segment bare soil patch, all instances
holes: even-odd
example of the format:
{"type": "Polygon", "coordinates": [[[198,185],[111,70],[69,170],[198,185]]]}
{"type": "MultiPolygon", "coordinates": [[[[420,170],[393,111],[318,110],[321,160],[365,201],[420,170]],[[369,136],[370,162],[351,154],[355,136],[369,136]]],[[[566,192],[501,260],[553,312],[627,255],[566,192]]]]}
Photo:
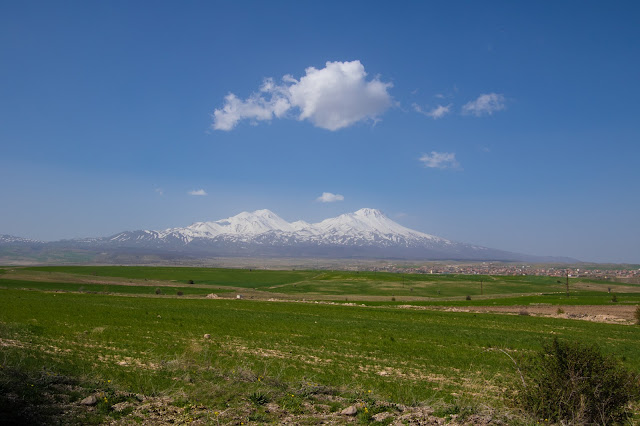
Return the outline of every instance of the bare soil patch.
{"type": "Polygon", "coordinates": [[[463,307],[426,307],[426,309],[433,309],[458,312],[499,313],[522,315],[526,314],[538,316],[571,319],[576,319],[603,323],[616,324],[635,324],[634,313],[636,309],[636,305],[529,305],[527,306],[485,306],[463,307]]]}

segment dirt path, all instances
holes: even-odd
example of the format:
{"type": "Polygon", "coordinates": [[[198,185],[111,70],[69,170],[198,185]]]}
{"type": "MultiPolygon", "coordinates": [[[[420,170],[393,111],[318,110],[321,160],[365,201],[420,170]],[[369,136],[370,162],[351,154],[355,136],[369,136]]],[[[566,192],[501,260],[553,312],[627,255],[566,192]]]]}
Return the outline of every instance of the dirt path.
{"type": "Polygon", "coordinates": [[[637,308],[636,305],[621,305],[576,305],[512,306],[485,306],[463,307],[419,307],[415,306],[412,308],[419,308],[434,309],[455,312],[501,313],[520,315],[529,315],[558,318],[586,320],[596,322],[616,324],[635,324],[634,314],[637,308]]]}

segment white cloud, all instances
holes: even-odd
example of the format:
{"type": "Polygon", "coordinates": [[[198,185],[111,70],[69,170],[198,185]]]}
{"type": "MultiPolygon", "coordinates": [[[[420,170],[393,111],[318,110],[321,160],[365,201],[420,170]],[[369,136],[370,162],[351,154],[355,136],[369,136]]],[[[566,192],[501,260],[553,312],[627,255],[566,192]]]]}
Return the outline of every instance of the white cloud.
{"type": "Polygon", "coordinates": [[[451,104],[447,105],[448,106],[439,105],[435,108],[434,108],[429,111],[425,111],[417,104],[415,103],[412,105],[415,111],[434,119],[438,119],[443,117],[451,112],[451,104]]]}
{"type": "Polygon", "coordinates": [[[200,189],[198,190],[194,190],[188,191],[189,196],[190,195],[197,196],[206,196],[207,194],[205,190],[204,189],[200,189]]]}
{"type": "Polygon", "coordinates": [[[164,194],[164,192],[162,188],[155,188],[155,192],[161,196],[165,195],[164,194]]]}
{"type": "Polygon", "coordinates": [[[505,101],[505,97],[501,94],[491,93],[489,94],[482,94],[475,100],[469,102],[463,106],[462,110],[463,114],[470,114],[479,117],[485,115],[492,115],[494,112],[502,110],[506,108],[505,101]]]}
{"type": "Polygon", "coordinates": [[[460,165],[455,158],[455,153],[437,152],[433,151],[429,154],[425,154],[419,158],[419,161],[423,162],[425,167],[430,168],[438,168],[442,169],[449,168],[453,168],[455,169],[460,167],[460,165]]]}
{"type": "Polygon", "coordinates": [[[339,194],[335,194],[327,192],[323,192],[323,194],[315,200],[317,201],[325,203],[330,202],[344,201],[344,196],[339,194]]]}
{"type": "Polygon", "coordinates": [[[244,119],[265,120],[272,120],[275,107],[259,96],[255,94],[246,100],[238,99],[234,94],[230,94],[225,97],[225,104],[222,109],[214,111],[214,129],[221,130],[230,130],[234,128],[240,120],[244,119]]]}
{"type": "Polygon", "coordinates": [[[388,91],[392,84],[383,82],[377,77],[367,81],[364,67],[359,60],[348,62],[326,62],[325,68],[319,69],[310,67],[305,70],[305,75],[298,80],[287,74],[282,79],[282,84],[276,84],[272,78],[265,79],[259,91],[245,100],[240,99],[231,93],[225,97],[225,105],[220,109],[216,109],[213,114],[213,129],[230,131],[242,120],[270,121],[274,118],[282,118],[293,116],[300,120],[308,120],[318,127],[334,131],[368,119],[375,120],[392,105],[392,99],[388,91]]]}

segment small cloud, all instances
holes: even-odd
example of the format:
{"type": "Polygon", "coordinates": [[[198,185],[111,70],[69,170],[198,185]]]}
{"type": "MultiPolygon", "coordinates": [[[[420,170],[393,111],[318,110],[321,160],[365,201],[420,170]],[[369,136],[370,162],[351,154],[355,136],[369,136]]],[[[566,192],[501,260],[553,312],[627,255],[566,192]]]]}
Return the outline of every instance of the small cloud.
{"type": "Polygon", "coordinates": [[[155,188],[155,190],[154,191],[161,196],[165,195],[164,194],[164,192],[162,188],[155,188]]]}
{"type": "Polygon", "coordinates": [[[455,153],[437,152],[433,151],[429,154],[425,154],[418,160],[424,163],[424,167],[431,168],[437,168],[442,169],[451,168],[456,169],[460,167],[460,165],[455,158],[455,153]]]}
{"type": "Polygon", "coordinates": [[[445,97],[446,96],[440,93],[439,93],[435,95],[434,96],[439,99],[444,99],[445,97]]]}
{"type": "Polygon", "coordinates": [[[407,214],[403,212],[399,212],[395,214],[395,217],[398,218],[403,218],[407,216],[407,214]]]}
{"type": "Polygon", "coordinates": [[[333,131],[350,126],[360,121],[369,120],[376,121],[382,113],[393,105],[393,100],[388,91],[393,84],[382,82],[377,76],[367,81],[364,67],[359,60],[348,62],[326,62],[325,67],[320,70],[309,66],[305,71],[305,75],[298,80],[286,74],[278,85],[272,78],[265,79],[259,90],[243,100],[231,92],[225,97],[223,108],[214,110],[212,128],[216,130],[231,131],[241,120],[249,120],[253,125],[260,121],[270,121],[275,118],[294,117],[301,121],[308,120],[318,127],[333,131]]]}
{"type": "Polygon", "coordinates": [[[335,194],[327,192],[323,192],[323,194],[315,200],[317,201],[325,203],[332,202],[343,201],[344,200],[344,196],[339,194],[335,194]]]}
{"type": "Polygon", "coordinates": [[[205,190],[204,189],[200,189],[198,190],[194,190],[188,191],[189,196],[190,195],[197,196],[206,196],[207,194],[205,190]]]}
{"type": "Polygon", "coordinates": [[[434,108],[429,111],[425,111],[417,104],[415,103],[412,105],[415,111],[434,119],[439,119],[443,117],[451,111],[451,104],[447,105],[448,106],[439,105],[435,108],[434,108]]]}
{"type": "Polygon", "coordinates": [[[469,102],[463,106],[462,111],[463,114],[473,115],[477,117],[488,115],[492,115],[496,111],[504,110],[506,108],[505,101],[505,97],[501,94],[491,93],[489,94],[482,94],[475,100],[469,102]]]}

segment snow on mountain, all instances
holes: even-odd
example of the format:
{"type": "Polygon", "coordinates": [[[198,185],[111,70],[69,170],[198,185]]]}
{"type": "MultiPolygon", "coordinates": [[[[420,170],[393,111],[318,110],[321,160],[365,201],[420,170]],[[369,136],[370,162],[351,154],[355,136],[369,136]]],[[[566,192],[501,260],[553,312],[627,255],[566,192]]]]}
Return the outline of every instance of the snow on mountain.
{"type": "Polygon", "coordinates": [[[345,214],[316,223],[308,223],[304,221],[288,222],[269,210],[246,212],[221,220],[195,223],[184,228],[171,228],[157,231],[151,230],[128,231],[104,238],[88,238],[45,243],[4,235],[0,236],[0,244],[6,247],[22,247],[40,245],[45,249],[61,249],[65,248],[119,252],[123,251],[162,253],[181,256],[260,256],[283,257],[325,257],[394,258],[436,260],[488,260],[544,262],[558,260],[514,253],[451,241],[407,228],[395,222],[378,210],[365,208],[352,213],[345,214]]]}
{"type": "Polygon", "coordinates": [[[297,232],[298,231],[310,233],[314,233],[316,232],[312,225],[305,221],[301,220],[294,222],[290,224],[293,229],[297,232]]]}
{"type": "Polygon", "coordinates": [[[24,238],[3,234],[5,235],[0,235],[0,244],[34,244],[32,243],[38,244],[42,243],[41,241],[24,238]]]}
{"type": "Polygon", "coordinates": [[[447,244],[452,244],[448,240],[409,229],[391,220],[378,209],[363,208],[353,213],[344,214],[334,218],[327,219],[317,224],[311,225],[320,234],[330,238],[341,237],[348,235],[360,237],[365,240],[374,241],[379,238],[390,240],[396,242],[403,238],[406,240],[427,240],[447,244]]]}
{"type": "Polygon", "coordinates": [[[244,212],[230,218],[211,222],[197,223],[190,226],[185,229],[186,232],[193,232],[195,236],[200,236],[200,231],[205,230],[212,236],[223,234],[243,235],[256,235],[271,231],[293,232],[294,228],[287,222],[274,213],[266,209],[262,209],[252,213],[244,212]]]}
{"type": "Polygon", "coordinates": [[[328,244],[347,245],[356,243],[372,245],[387,244],[399,244],[408,246],[427,241],[431,243],[452,244],[450,241],[406,228],[391,220],[380,211],[375,209],[363,208],[353,213],[345,214],[313,224],[302,221],[289,223],[268,209],[251,212],[243,212],[230,218],[207,222],[198,222],[183,228],[172,228],[161,231],[137,231],[133,233],[125,232],[112,237],[111,240],[120,242],[145,239],[150,240],[167,240],[180,241],[187,245],[195,240],[216,240],[253,242],[258,241],[265,242],[265,237],[269,236],[273,240],[283,240],[301,242],[312,242],[318,244],[328,244]]]}
{"type": "MultiPolygon", "coordinates": [[[[187,227],[181,228],[171,228],[161,231],[136,231],[135,239],[179,240],[188,243],[196,239],[213,239],[220,236],[230,236],[246,240],[258,235],[272,231],[289,232],[295,232],[296,228],[269,210],[265,209],[252,212],[243,212],[230,218],[209,222],[197,222],[187,227]]],[[[124,232],[111,237],[111,241],[124,241],[133,239],[132,233],[124,232]]]]}

